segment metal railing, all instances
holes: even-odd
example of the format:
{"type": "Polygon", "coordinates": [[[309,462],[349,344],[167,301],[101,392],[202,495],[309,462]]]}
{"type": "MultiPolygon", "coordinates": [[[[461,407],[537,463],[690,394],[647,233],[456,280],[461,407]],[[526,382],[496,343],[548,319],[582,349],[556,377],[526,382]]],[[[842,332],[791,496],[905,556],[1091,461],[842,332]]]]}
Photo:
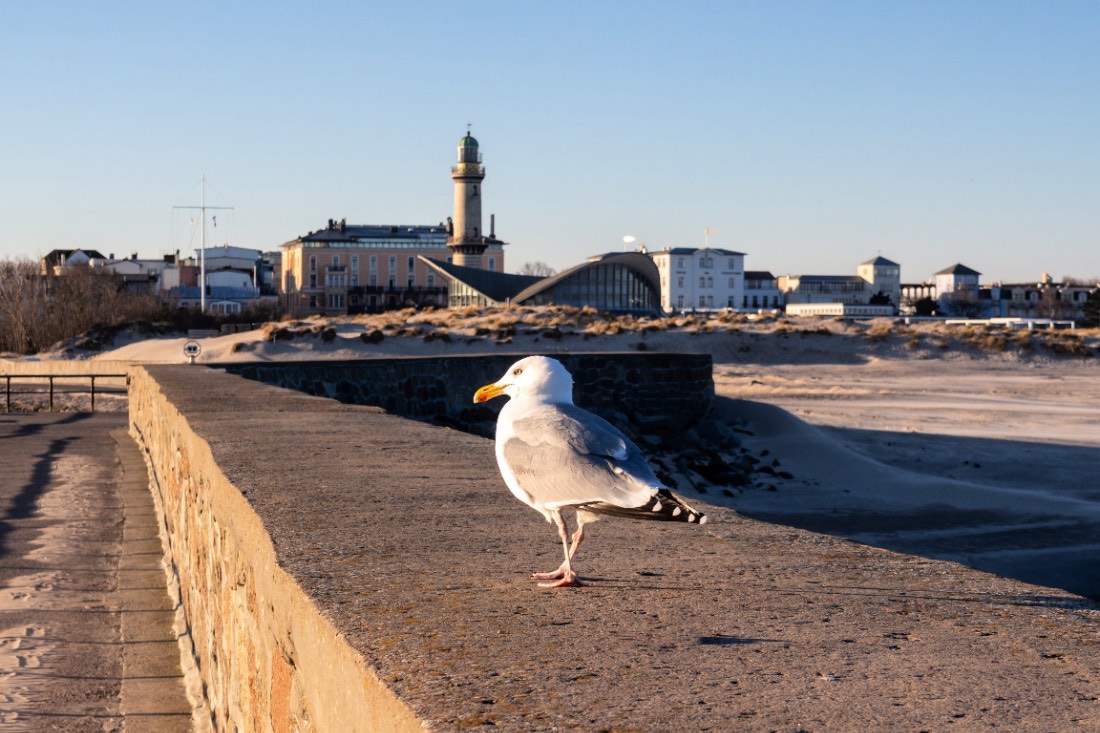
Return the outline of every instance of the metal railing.
{"type": "Polygon", "coordinates": [[[123,395],[127,394],[128,378],[126,374],[15,374],[1,376],[4,381],[4,411],[8,413],[13,412],[13,395],[36,396],[31,401],[37,405],[45,396],[49,411],[53,413],[59,397],[88,394],[90,398],[90,411],[95,413],[96,395],[123,395]],[[118,380],[123,380],[122,386],[118,384],[118,380]],[[104,380],[113,380],[105,384],[104,380]]]}

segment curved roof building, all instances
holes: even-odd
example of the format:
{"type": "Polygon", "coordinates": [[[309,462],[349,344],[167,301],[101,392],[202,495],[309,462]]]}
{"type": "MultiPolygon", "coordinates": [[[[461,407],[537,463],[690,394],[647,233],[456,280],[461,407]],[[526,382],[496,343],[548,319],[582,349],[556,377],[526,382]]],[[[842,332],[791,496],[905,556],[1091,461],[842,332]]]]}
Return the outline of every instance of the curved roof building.
{"type": "Polygon", "coordinates": [[[507,304],[588,306],[607,312],[643,314],[658,312],[660,308],[660,283],[657,267],[647,255],[634,252],[597,255],[581,264],[549,277],[515,275],[459,266],[428,258],[420,258],[430,267],[448,279],[449,307],[502,305],[507,304]]]}

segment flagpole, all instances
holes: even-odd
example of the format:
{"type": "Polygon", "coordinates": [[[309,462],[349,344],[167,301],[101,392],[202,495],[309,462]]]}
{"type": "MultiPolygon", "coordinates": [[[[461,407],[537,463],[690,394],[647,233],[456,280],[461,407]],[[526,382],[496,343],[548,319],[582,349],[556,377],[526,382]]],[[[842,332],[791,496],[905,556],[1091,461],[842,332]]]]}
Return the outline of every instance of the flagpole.
{"type": "Polygon", "coordinates": [[[205,176],[203,172],[200,179],[200,283],[200,312],[205,314],[205,176]]]}
{"type": "Polygon", "coordinates": [[[199,255],[200,265],[200,311],[205,313],[205,248],[205,213],[206,209],[233,210],[235,207],[227,206],[217,206],[207,207],[205,204],[205,174],[203,173],[200,179],[200,204],[198,207],[192,206],[175,206],[174,209],[198,209],[200,212],[200,251],[199,255]]]}

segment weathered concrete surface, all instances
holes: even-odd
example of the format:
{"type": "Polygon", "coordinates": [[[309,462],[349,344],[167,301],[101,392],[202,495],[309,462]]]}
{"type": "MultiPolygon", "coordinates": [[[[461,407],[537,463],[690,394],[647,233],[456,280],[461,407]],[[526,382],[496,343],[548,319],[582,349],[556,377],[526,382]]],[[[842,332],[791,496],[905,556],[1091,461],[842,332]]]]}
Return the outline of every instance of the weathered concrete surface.
{"type": "Polygon", "coordinates": [[[156,469],[195,489],[178,550],[234,600],[192,612],[220,638],[216,667],[203,663],[224,704],[235,680],[261,693],[262,714],[235,721],[245,730],[285,730],[319,709],[318,694],[348,707],[390,700],[373,687],[350,687],[345,646],[396,695],[397,706],[326,727],[313,717],[314,730],[377,730],[389,715],[390,729],[462,730],[491,724],[499,730],[977,730],[995,727],[1016,731],[1095,730],[1100,726],[1100,609],[1067,593],[998,578],[954,564],[906,556],[712,510],[704,527],[606,521],[596,524],[577,564],[589,587],[551,591],[536,587],[528,572],[556,568],[561,552],[553,529],[509,495],[498,476],[490,440],[289,392],[201,368],[153,367],[133,385],[147,404],[139,424],[162,450],[156,469]],[[250,592],[266,626],[233,627],[234,618],[216,614],[245,606],[250,592]],[[309,611],[296,594],[307,598],[328,624],[299,625],[309,611]],[[278,654],[248,655],[272,633],[278,654]]]}
{"type": "Polygon", "coordinates": [[[179,647],[173,627],[174,607],[166,592],[161,548],[143,460],[126,432],[126,415],[42,414],[0,415],[0,682],[0,719],[5,730],[48,731],[191,731],[191,710],[181,682],[179,647]]]}

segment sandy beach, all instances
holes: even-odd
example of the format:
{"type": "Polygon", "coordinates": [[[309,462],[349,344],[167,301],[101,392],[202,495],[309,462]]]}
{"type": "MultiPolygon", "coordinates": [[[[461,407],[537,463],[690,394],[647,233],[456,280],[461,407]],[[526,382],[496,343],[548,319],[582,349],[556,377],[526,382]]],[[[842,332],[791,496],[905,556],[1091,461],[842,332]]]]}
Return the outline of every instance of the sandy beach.
{"type": "Polygon", "coordinates": [[[724,408],[748,421],[750,447],[771,452],[794,477],[771,491],[744,491],[732,504],[748,515],[849,537],[871,545],[960,562],[998,574],[1100,597],[1100,576],[1093,561],[1100,546],[1100,404],[1095,368],[1077,363],[1034,365],[993,365],[979,361],[937,364],[935,370],[922,370],[909,363],[876,361],[858,366],[778,366],[761,375],[728,365],[715,367],[718,392],[734,401],[724,408]]]}
{"type": "MultiPolygon", "coordinates": [[[[847,537],[876,546],[960,562],[1014,578],[1100,598],[1100,573],[1091,562],[1100,547],[1100,332],[1024,332],[883,321],[850,322],[833,319],[748,319],[742,316],[687,316],[677,319],[605,319],[593,312],[551,308],[477,312],[410,312],[267,325],[259,329],[200,340],[200,363],[297,359],[344,359],[475,353],[546,353],[637,350],[707,352],[715,359],[716,418],[744,433],[743,446],[783,468],[780,476],[731,489],[713,485],[693,498],[729,506],[746,515],[847,537]]],[[[124,332],[108,338],[93,352],[64,345],[40,358],[183,363],[183,336],[148,338],[124,332]]]]}

